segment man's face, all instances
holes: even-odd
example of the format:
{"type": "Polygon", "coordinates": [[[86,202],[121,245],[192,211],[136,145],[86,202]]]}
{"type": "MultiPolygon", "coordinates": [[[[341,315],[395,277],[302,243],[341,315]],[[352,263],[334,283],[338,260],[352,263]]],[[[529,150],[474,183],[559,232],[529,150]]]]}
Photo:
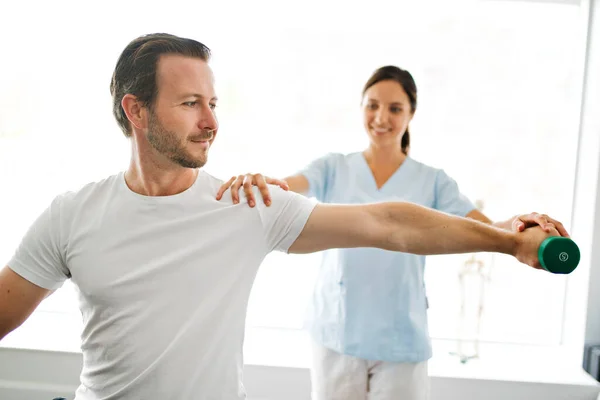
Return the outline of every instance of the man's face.
{"type": "Polygon", "coordinates": [[[214,78],[210,68],[206,62],[198,58],[194,58],[177,55],[166,55],[160,57],[157,70],[157,80],[158,94],[152,107],[148,123],[147,136],[148,141],[156,151],[178,165],[187,168],[199,168],[207,163],[208,151],[214,140],[218,129],[218,123],[214,111],[217,100],[214,89],[214,78]]]}

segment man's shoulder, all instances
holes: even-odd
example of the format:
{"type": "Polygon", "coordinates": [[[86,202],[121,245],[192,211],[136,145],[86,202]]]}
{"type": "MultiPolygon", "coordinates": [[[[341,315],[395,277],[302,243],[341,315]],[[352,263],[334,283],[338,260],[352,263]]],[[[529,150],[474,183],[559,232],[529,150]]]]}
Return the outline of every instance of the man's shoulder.
{"type": "Polygon", "coordinates": [[[123,173],[119,173],[100,180],[91,182],[72,190],[64,192],[56,196],[53,202],[55,204],[60,204],[61,207],[66,207],[70,208],[87,202],[96,200],[104,197],[111,196],[119,189],[119,184],[124,183],[123,173]]]}
{"type": "MultiPolygon", "coordinates": [[[[303,195],[297,193],[292,191],[287,190],[287,191],[278,186],[279,185],[267,184],[270,193],[273,200],[294,201],[309,201],[309,199],[303,195]]],[[[255,196],[261,196],[260,192],[258,187],[253,187],[253,189],[255,196]]]]}
{"type": "MultiPolygon", "coordinates": [[[[291,191],[287,191],[281,188],[277,185],[267,184],[270,196],[274,205],[279,205],[287,203],[291,201],[302,201],[302,199],[309,200],[304,196],[291,191]]],[[[252,186],[253,193],[257,206],[266,206],[262,200],[262,194],[257,186],[252,186]]],[[[228,204],[232,203],[231,192],[231,188],[228,188],[224,193],[220,202],[228,204]]],[[[242,188],[239,189],[239,197],[241,202],[245,202],[246,197],[242,188]]],[[[218,180],[215,184],[216,189],[213,191],[216,193],[221,184],[218,180]]]]}
{"type": "Polygon", "coordinates": [[[198,172],[198,176],[197,178],[199,182],[198,183],[202,185],[206,185],[217,189],[225,182],[202,169],[201,168],[198,172]]]}
{"type": "MultiPolygon", "coordinates": [[[[307,209],[312,210],[317,203],[316,199],[309,198],[301,194],[296,193],[292,191],[287,191],[275,185],[268,185],[271,198],[271,204],[268,208],[262,201],[258,200],[259,209],[269,210],[276,213],[283,212],[295,213],[300,210],[307,209]]],[[[255,198],[260,199],[263,197],[257,187],[253,187],[255,198]]]]}

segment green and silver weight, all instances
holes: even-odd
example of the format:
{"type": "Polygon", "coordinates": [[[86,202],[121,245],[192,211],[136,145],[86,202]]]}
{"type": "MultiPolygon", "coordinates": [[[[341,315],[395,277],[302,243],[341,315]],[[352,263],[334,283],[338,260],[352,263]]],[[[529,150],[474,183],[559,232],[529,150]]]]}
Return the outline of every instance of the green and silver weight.
{"type": "Polygon", "coordinates": [[[545,239],[540,246],[538,252],[538,256],[541,266],[549,272],[557,274],[568,274],[574,271],[578,265],[580,260],[580,251],[576,243],[569,238],[557,236],[545,239]]]}

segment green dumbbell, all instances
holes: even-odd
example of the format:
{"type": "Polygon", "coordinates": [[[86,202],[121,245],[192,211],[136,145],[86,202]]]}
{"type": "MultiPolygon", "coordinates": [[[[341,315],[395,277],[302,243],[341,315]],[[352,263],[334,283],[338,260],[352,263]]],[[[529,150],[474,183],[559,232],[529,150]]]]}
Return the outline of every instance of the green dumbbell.
{"type": "Polygon", "coordinates": [[[553,236],[545,239],[540,246],[538,252],[538,256],[541,266],[546,270],[552,273],[559,274],[568,274],[575,270],[580,260],[580,251],[576,243],[572,240],[568,238],[557,236],[553,236]]]}

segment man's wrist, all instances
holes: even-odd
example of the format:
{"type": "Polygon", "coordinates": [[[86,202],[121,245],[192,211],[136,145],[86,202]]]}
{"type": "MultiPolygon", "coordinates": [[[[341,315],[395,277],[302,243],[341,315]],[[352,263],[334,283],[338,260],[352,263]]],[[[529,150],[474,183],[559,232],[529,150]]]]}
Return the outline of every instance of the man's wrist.
{"type": "Polygon", "coordinates": [[[515,217],[512,217],[507,220],[503,221],[499,221],[492,223],[492,226],[494,226],[498,228],[510,231],[512,231],[512,225],[515,217]]]}
{"type": "Polygon", "coordinates": [[[505,254],[508,254],[516,258],[518,251],[521,241],[521,235],[519,235],[519,232],[515,232],[511,230],[505,230],[506,240],[506,246],[507,246],[505,254]]]}

